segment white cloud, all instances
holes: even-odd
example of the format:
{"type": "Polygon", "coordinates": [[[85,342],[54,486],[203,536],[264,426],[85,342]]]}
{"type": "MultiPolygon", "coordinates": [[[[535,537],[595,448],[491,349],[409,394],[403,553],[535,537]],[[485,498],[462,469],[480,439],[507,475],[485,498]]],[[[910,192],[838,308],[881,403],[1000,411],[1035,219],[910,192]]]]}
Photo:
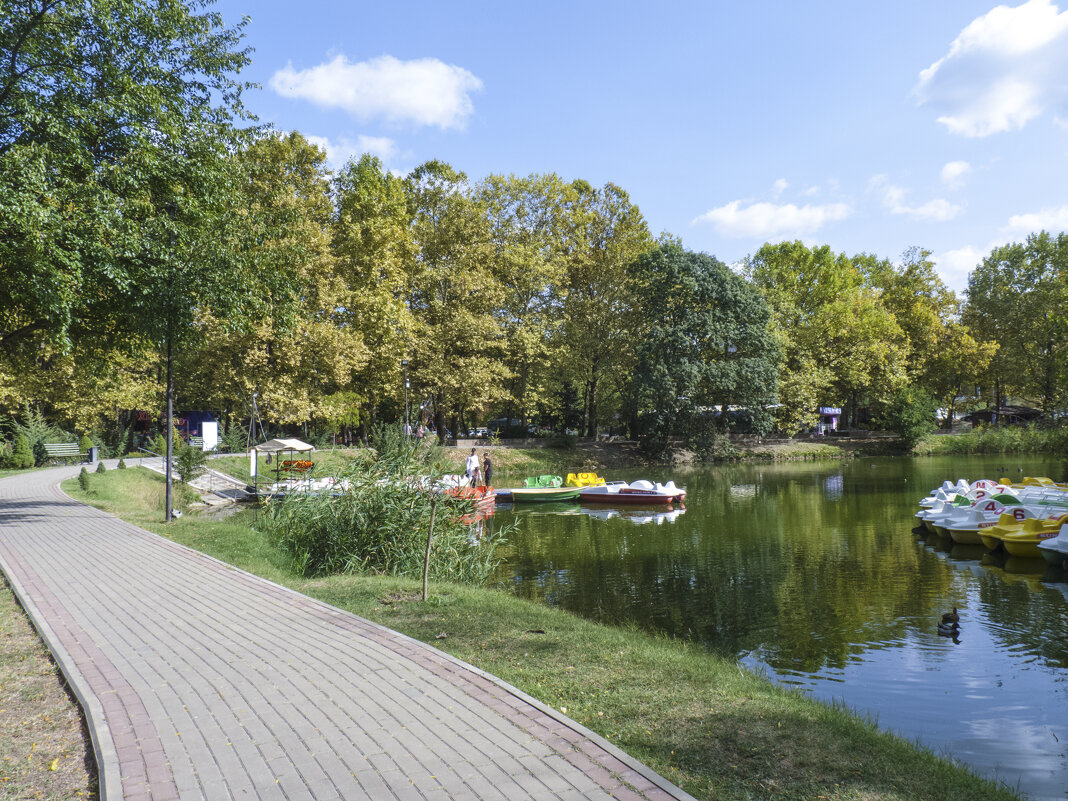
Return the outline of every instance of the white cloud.
{"type": "Polygon", "coordinates": [[[327,165],[332,169],[338,169],[351,159],[357,158],[366,152],[378,156],[385,165],[398,155],[398,149],[394,140],[386,137],[375,137],[360,135],[353,139],[345,137],[332,141],[326,137],[312,136],[306,137],[309,141],[324,150],[327,156],[327,165]]]}
{"type": "Polygon", "coordinates": [[[969,245],[961,248],[947,251],[940,254],[932,255],[937,271],[944,282],[950,289],[959,292],[966,288],[968,276],[983,260],[989,252],[990,248],[985,250],[969,245]]]}
{"type": "Polygon", "coordinates": [[[772,194],[773,198],[778,199],[789,186],[789,183],[783,178],[779,178],[774,183],[772,187],[772,194]]]}
{"type": "Polygon", "coordinates": [[[795,236],[814,232],[828,223],[844,219],[852,214],[853,210],[849,205],[842,203],[797,206],[793,204],[776,204],[764,202],[751,203],[743,208],[742,201],[737,200],[710,210],[694,219],[691,224],[710,223],[721,235],[732,237],[772,238],[786,235],[795,236]]]}
{"type": "Polygon", "coordinates": [[[1045,230],[1054,233],[1068,232],[1068,205],[1046,209],[1036,212],[1010,216],[1007,228],[1009,232],[1025,235],[1045,230]]]}
{"type": "Polygon", "coordinates": [[[946,55],[921,72],[915,91],[921,105],[928,104],[942,114],[937,118],[950,132],[970,137],[979,137],[1020,128],[1044,112],[1065,107],[1068,102],[1068,82],[1064,79],[1068,66],[1068,12],[1062,12],[1049,0],[1029,0],[1016,8],[1000,5],[969,23],[952,43],[946,55]]]}
{"type": "Polygon", "coordinates": [[[915,220],[939,222],[944,222],[952,219],[960,213],[962,207],[941,198],[934,199],[917,206],[910,206],[905,202],[906,190],[898,186],[889,183],[885,175],[876,175],[869,181],[869,188],[881,193],[883,205],[894,215],[905,215],[915,220]]]}
{"type": "Polygon", "coordinates": [[[941,172],[941,181],[950,188],[959,188],[963,183],[963,178],[972,171],[972,167],[968,162],[962,161],[952,161],[944,165],[941,172]]]}
{"type": "Polygon", "coordinates": [[[483,88],[481,80],[465,69],[433,58],[403,61],[388,55],[357,63],[350,62],[345,56],[339,55],[331,61],[305,70],[296,70],[290,65],[274,74],[269,82],[270,87],[283,97],[305,99],[323,108],[340,108],[359,120],[382,119],[390,123],[462,129],[474,109],[470,94],[483,88]]]}

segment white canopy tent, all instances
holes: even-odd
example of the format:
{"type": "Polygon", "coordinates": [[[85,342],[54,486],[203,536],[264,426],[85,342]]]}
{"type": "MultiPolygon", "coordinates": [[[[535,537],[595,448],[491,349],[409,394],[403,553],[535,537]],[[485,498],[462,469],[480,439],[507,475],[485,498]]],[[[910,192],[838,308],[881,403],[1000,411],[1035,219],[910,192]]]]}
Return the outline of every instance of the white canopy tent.
{"type": "Polygon", "coordinates": [[[301,453],[313,451],[315,447],[298,439],[273,439],[264,443],[254,446],[250,453],[250,472],[253,477],[258,476],[258,455],[263,454],[273,455],[285,452],[294,453],[301,453]]]}
{"type": "Polygon", "coordinates": [[[314,446],[297,439],[273,439],[264,443],[254,446],[253,449],[263,454],[269,453],[273,454],[281,451],[308,452],[314,450],[314,446]]]}

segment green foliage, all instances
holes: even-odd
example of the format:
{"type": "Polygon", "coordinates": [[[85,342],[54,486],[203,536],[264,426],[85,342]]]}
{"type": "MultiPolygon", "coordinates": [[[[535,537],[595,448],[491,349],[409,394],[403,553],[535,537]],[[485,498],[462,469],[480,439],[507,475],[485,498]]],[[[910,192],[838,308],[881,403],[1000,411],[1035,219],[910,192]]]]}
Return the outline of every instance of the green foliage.
{"type": "Polygon", "coordinates": [[[106,472],[106,468],[103,461],[98,462],[98,466],[95,471],[96,473],[101,474],[106,472]]]}
{"type": "Polygon", "coordinates": [[[45,442],[61,442],[66,440],[67,436],[57,427],[47,422],[44,416],[38,408],[32,407],[27,403],[21,420],[15,419],[8,421],[18,443],[18,436],[24,436],[28,441],[33,461],[27,467],[43,464],[48,461],[48,456],[43,446],[45,442]]]}
{"type": "Polygon", "coordinates": [[[176,468],[182,482],[187,484],[194,480],[205,472],[208,454],[200,448],[191,446],[177,439],[176,443],[175,456],[176,468]]]}
{"type": "Polygon", "coordinates": [[[35,458],[31,448],[29,440],[25,433],[19,433],[16,438],[14,448],[9,459],[9,466],[15,469],[27,469],[35,466],[35,458]]]}
{"type": "Polygon", "coordinates": [[[935,428],[935,414],[938,403],[924,390],[913,387],[906,387],[894,394],[884,413],[884,426],[901,437],[909,450],[935,428]]]}
{"type": "Polygon", "coordinates": [[[166,446],[167,446],[165,434],[161,432],[154,436],[151,442],[151,450],[161,457],[165,457],[166,453],[166,446]]]}
{"type": "Polygon", "coordinates": [[[997,342],[998,348],[985,372],[986,383],[993,386],[995,404],[1003,403],[1009,394],[1036,398],[1047,413],[1063,408],[1068,401],[1068,319],[1064,312],[1065,300],[1068,295],[1068,233],[1055,236],[1042,232],[1030,235],[1024,243],[1015,243],[994,249],[969,277],[966,307],[961,317],[980,341],[997,342]]]}
{"type": "Polygon", "coordinates": [[[1027,426],[981,426],[961,434],[931,436],[922,441],[917,448],[917,452],[934,455],[943,454],[1043,453],[1068,453],[1068,426],[1061,425],[1049,427],[1032,424],[1027,426]]]}
{"type": "Polygon", "coordinates": [[[265,519],[267,530],[304,576],[316,576],[337,573],[371,572],[421,577],[433,497],[438,501],[432,546],[431,575],[435,580],[475,583],[485,582],[496,566],[494,555],[500,536],[476,538],[460,517],[473,511],[471,502],[459,500],[433,489],[441,472],[433,466],[433,449],[423,446],[409,446],[394,427],[374,431],[375,451],[362,461],[354,461],[338,475],[333,494],[295,494],[270,503],[265,519]]]}
{"type": "MultiPolygon", "coordinates": [[[[635,362],[634,351],[637,307],[626,271],[636,258],[656,247],[646,221],[625,190],[610,182],[598,190],[582,179],[571,183],[566,201],[569,209],[562,246],[566,260],[566,276],[562,294],[561,319],[554,332],[558,351],[553,389],[562,401],[573,387],[579,393],[580,409],[576,423],[582,436],[595,437],[601,421],[614,419],[621,406],[623,390],[635,362]]],[[[571,425],[566,402],[556,410],[564,427],[571,425]]]]}
{"type": "Polygon", "coordinates": [[[419,395],[433,395],[436,428],[442,438],[448,421],[468,409],[475,409],[506,399],[505,382],[510,371],[502,360],[505,345],[501,322],[506,287],[493,270],[493,251],[490,244],[489,222],[477,197],[471,192],[466,175],[439,161],[431,161],[417,167],[408,177],[405,185],[419,254],[411,286],[410,307],[418,312],[414,338],[410,346],[409,374],[419,377],[412,383],[419,395]]]}
{"type": "Polygon", "coordinates": [[[577,435],[564,432],[554,432],[549,438],[547,443],[548,447],[560,450],[571,451],[576,450],[578,437],[577,435]]]}
{"type": "Polygon", "coordinates": [[[122,470],[128,469],[124,459],[120,457],[119,461],[117,465],[117,469],[122,470]]]}
{"type": "Polygon", "coordinates": [[[220,441],[224,449],[231,453],[240,453],[244,452],[248,444],[248,431],[232,421],[226,428],[224,433],[220,437],[220,441]]]}
{"type": "Polygon", "coordinates": [[[88,453],[94,445],[92,440],[87,434],[83,434],[79,441],[78,448],[83,453],[88,453]]]}
{"type": "Polygon", "coordinates": [[[231,76],[249,62],[248,52],[239,48],[240,29],[224,29],[219,13],[199,11],[200,4],[169,3],[165,8],[140,0],[115,0],[105,3],[5,3],[0,26],[0,60],[6,66],[0,84],[0,201],[6,212],[0,222],[0,283],[7,289],[0,300],[0,349],[9,351],[39,335],[66,346],[79,337],[111,332],[106,320],[142,318],[141,328],[165,328],[179,321],[164,314],[151,323],[145,313],[171,303],[165,296],[192,298],[200,293],[194,282],[183,283],[183,292],[161,292],[161,283],[149,280],[168,241],[163,206],[171,202],[192,214],[211,204],[218,181],[206,181],[205,167],[232,142],[230,121],[242,112],[239,98],[243,87],[231,76]]]}
{"type": "Polygon", "coordinates": [[[719,430],[713,425],[707,422],[703,424],[698,423],[688,439],[687,444],[694,453],[697,461],[703,463],[711,463],[737,460],[742,457],[742,452],[733,444],[728,435],[719,430]]]}
{"type": "Polygon", "coordinates": [[[908,339],[893,312],[882,303],[883,290],[871,281],[884,281],[894,269],[886,263],[873,263],[872,256],[835,254],[826,246],[811,249],[800,242],[764,245],[746,264],[746,275],[764,295],[772,309],[774,324],[783,353],[779,379],[781,407],[776,412],[780,429],[791,434],[815,422],[818,405],[844,406],[847,425],[854,417],[857,406],[884,403],[905,381],[908,364],[908,339]]]}
{"type": "Polygon", "coordinates": [[[764,410],[775,403],[779,348],[769,329],[770,312],[762,297],[740,277],[712,257],[683,250],[679,245],[669,242],[635,260],[629,271],[641,318],[646,321],[638,334],[637,362],[626,393],[634,433],[641,441],[654,440],[664,444],[671,438],[707,425],[712,407],[723,410],[718,419],[723,430],[731,428],[734,409],[745,409],[765,432],[771,420],[764,410]]]}
{"type": "Polygon", "coordinates": [[[88,470],[83,465],[78,475],[78,484],[82,491],[88,494],[90,491],[90,479],[88,470]]]}

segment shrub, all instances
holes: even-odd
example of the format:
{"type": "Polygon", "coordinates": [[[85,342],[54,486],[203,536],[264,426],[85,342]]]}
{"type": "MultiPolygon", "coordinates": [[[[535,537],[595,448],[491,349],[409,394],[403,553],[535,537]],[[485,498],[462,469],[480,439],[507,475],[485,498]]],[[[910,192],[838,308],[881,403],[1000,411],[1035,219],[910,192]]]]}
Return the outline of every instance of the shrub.
{"type": "Polygon", "coordinates": [[[78,478],[79,486],[84,493],[88,494],[90,491],[90,478],[87,469],[83,466],[80,471],[78,478]]]}
{"type": "Polygon", "coordinates": [[[576,449],[578,441],[577,435],[562,432],[560,433],[554,433],[547,442],[547,446],[551,448],[570,451],[576,449]]]}
{"type": "Polygon", "coordinates": [[[29,440],[25,434],[20,433],[16,439],[15,446],[9,459],[10,466],[16,469],[25,469],[33,467],[37,461],[31,448],[29,440]]]}
{"type": "Polygon", "coordinates": [[[179,440],[176,444],[176,468],[183,483],[188,483],[194,480],[206,471],[207,453],[201,449],[184,443],[179,440]]]}
{"type": "Polygon", "coordinates": [[[906,448],[910,450],[935,428],[935,414],[938,403],[924,390],[912,387],[906,387],[895,393],[884,414],[883,423],[887,429],[901,436],[906,448]]]}
{"type": "Polygon", "coordinates": [[[124,459],[120,457],[119,461],[117,465],[117,469],[127,469],[127,466],[124,459]]]}
{"type": "Polygon", "coordinates": [[[83,434],[79,441],[79,450],[83,453],[88,453],[94,445],[93,441],[87,434],[83,434]]]}
{"type": "Polygon", "coordinates": [[[1007,425],[991,426],[983,425],[962,434],[933,436],[925,440],[919,449],[922,453],[937,454],[1027,453],[1062,453],[1068,449],[1068,428],[1058,427],[1048,428],[1033,424],[1026,426],[1007,425]]]}
{"type": "Polygon", "coordinates": [[[741,458],[741,452],[733,443],[728,435],[717,430],[711,425],[699,425],[695,433],[691,435],[687,443],[694,452],[697,461],[703,463],[734,461],[741,458]]]}
{"type": "Polygon", "coordinates": [[[98,466],[95,472],[98,473],[102,473],[106,472],[106,468],[102,460],[98,462],[98,466]]]}
{"type": "Polygon", "coordinates": [[[228,451],[232,453],[238,453],[242,452],[246,449],[248,436],[247,431],[233,423],[231,423],[220,437],[221,445],[228,451]]]}

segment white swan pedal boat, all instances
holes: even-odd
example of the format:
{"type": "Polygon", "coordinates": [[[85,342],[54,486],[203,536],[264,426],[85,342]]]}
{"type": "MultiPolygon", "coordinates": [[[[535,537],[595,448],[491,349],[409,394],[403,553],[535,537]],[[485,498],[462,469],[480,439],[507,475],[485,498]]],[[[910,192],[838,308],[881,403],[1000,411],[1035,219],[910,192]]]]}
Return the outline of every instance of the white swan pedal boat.
{"type": "Polygon", "coordinates": [[[683,503],[686,495],[685,488],[677,487],[672,480],[664,484],[641,479],[629,483],[621,481],[609,482],[601,485],[584,487],[579,491],[579,498],[582,503],[593,504],[608,504],[613,505],[624,504],[647,505],[683,503]]]}

